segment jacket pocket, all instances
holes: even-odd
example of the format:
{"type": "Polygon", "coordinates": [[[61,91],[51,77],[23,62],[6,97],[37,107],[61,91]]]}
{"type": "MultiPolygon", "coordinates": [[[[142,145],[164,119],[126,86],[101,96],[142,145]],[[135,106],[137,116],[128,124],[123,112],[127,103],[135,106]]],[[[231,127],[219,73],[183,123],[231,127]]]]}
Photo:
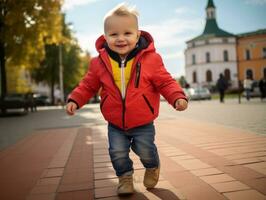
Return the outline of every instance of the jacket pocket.
{"type": "Polygon", "coordinates": [[[136,66],[136,72],[135,85],[134,83],[136,89],[137,88],[139,87],[140,75],[141,69],[141,65],[139,61],[136,66]]]}
{"type": "Polygon", "coordinates": [[[102,112],[102,108],[108,96],[108,95],[104,97],[100,104],[100,109],[102,112]]]}
{"type": "Polygon", "coordinates": [[[145,95],[144,94],[142,95],[151,112],[152,112],[153,115],[154,113],[154,109],[145,95]]]}

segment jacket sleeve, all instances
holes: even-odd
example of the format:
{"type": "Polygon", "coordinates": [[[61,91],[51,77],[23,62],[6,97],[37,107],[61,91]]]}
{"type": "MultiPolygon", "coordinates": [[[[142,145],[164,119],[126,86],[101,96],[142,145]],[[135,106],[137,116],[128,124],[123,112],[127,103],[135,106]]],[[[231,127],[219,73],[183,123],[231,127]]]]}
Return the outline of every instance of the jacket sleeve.
{"type": "Polygon", "coordinates": [[[95,95],[98,91],[100,87],[100,82],[99,77],[97,73],[97,67],[100,67],[97,64],[96,58],[93,58],[90,63],[90,66],[88,71],[84,77],[80,82],[76,88],[71,92],[68,98],[68,102],[71,101],[75,102],[77,104],[78,108],[80,108],[85,104],[87,103],[89,99],[95,95]]]}
{"type": "Polygon", "coordinates": [[[173,79],[169,72],[165,69],[161,56],[159,54],[155,54],[154,59],[154,60],[156,64],[154,74],[152,80],[152,81],[156,88],[165,99],[174,107],[175,103],[175,101],[179,99],[183,99],[187,100],[187,98],[183,90],[179,84],[177,83],[175,79],[173,79]]]}

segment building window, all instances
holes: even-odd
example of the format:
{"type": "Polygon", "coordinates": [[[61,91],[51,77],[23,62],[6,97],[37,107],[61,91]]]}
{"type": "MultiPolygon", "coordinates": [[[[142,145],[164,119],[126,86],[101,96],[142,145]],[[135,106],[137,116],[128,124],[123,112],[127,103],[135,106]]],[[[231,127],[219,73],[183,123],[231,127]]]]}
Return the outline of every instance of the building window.
{"type": "Polygon", "coordinates": [[[212,82],[212,72],[209,70],[207,70],[206,73],[206,81],[208,82],[212,82]]]}
{"type": "Polygon", "coordinates": [[[210,53],[208,51],[206,54],[206,62],[209,63],[210,61],[210,53]]]}
{"type": "Polygon", "coordinates": [[[229,81],[230,79],[231,81],[231,73],[229,69],[225,69],[224,73],[225,77],[225,79],[229,81]]]}
{"type": "Polygon", "coordinates": [[[228,43],[228,39],[227,38],[223,38],[223,43],[228,43]]]}
{"type": "Polygon", "coordinates": [[[196,64],[196,55],[194,53],[192,56],[192,63],[193,65],[196,64]]]}
{"type": "Polygon", "coordinates": [[[249,68],[246,72],[246,77],[250,77],[253,81],[253,71],[250,69],[249,68]]]}
{"type": "Polygon", "coordinates": [[[226,62],[228,61],[228,51],[226,50],[224,50],[223,55],[225,63],[226,62]]]}
{"type": "Polygon", "coordinates": [[[245,52],[245,54],[246,60],[250,60],[251,56],[250,58],[250,50],[247,49],[245,52]]]}
{"type": "Polygon", "coordinates": [[[197,73],[194,71],[192,75],[193,77],[193,83],[197,83],[197,73]]]}
{"type": "Polygon", "coordinates": [[[266,48],[263,48],[263,52],[261,53],[263,53],[262,57],[265,58],[266,58],[266,48]]]}

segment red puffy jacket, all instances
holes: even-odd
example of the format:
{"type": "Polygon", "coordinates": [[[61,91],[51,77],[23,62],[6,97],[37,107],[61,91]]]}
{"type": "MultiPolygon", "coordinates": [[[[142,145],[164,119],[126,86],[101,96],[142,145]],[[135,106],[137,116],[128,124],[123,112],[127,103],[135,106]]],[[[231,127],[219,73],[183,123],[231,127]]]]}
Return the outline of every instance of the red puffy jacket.
{"type": "Polygon", "coordinates": [[[102,114],[107,121],[120,128],[125,130],[149,123],[155,119],[158,115],[159,109],[160,93],[173,107],[177,99],[187,99],[182,89],[165,69],[161,57],[155,51],[153,40],[149,33],[142,31],[141,36],[145,38],[148,43],[148,47],[140,51],[136,56],[132,66],[130,79],[127,85],[125,99],[122,98],[121,93],[114,81],[112,74],[112,69],[107,52],[104,46],[106,42],[102,35],[96,42],[96,47],[99,53],[99,57],[92,58],[89,70],[83,79],[70,95],[68,100],[72,100],[78,104],[79,108],[83,106],[92,97],[101,89],[101,101],[100,106],[102,114]]]}

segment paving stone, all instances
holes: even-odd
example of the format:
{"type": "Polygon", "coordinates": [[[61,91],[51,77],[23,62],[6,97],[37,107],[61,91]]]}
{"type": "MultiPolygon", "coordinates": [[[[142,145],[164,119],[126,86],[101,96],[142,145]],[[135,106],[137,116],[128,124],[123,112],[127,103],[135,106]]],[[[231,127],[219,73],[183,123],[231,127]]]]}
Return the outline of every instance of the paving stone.
{"type": "Polygon", "coordinates": [[[214,183],[218,183],[231,181],[236,180],[230,176],[226,174],[219,174],[217,175],[203,176],[199,178],[201,179],[205,182],[209,184],[214,183]]]}
{"type": "Polygon", "coordinates": [[[92,190],[85,190],[81,191],[67,192],[58,193],[56,196],[55,200],[94,200],[94,191],[92,190]]]}
{"type": "Polygon", "coordinates": [[[36,185],[38,186],[41,185],[58,185],[61,179],[60,177],[52,177],[50,178],[43,178],[38,181],[36,185]]]}
{"type": "Polygon", "coordinates": [[[57,185],[53,185],[49,184],[51,185],[42,185],[36,186],[32,189],[30,193],[31,195],[34,194],[48,194],[46,193],[50,194],[48,193],[52,194],[50,193],[56,193],[58,187],[58,183],[57,185]]]}
{"type": "Polygon", "coordinates": [[[29,195],[27,198],[26,196],[26,200],[54,200],[55,198],[55,194],[38,194],[34,195],[29,195]]]}
{"type": "Polygon", "coordinates": [[[255,189],[261,193],[265,195],[266,195],[266,177],[263,178],[251,179],[245,181],[245,183],[254,189],[255,189]]]}
{"type": "Polygon", "coordinates": [[[95,188],[95,198],[99,198],[108,197],[115,196],[117,195],[116,190],[116,186],[114,187],[109,187],[99,188],[95,188]]]}
{"type": "Polygon", "coordinates": [[[117,175],[113,172],[104,172],[102,173],[94,173],[94,178],[95,180],[104,179],[115,178],[116,176],[117,175]]]}
{"type": "Polygon", "coordinates": [[[188,160],[175,160],[175,162],[176,162],[180,165],[186,169],[191,170],[195,169],[210,168],[211,166],[205,163],[198,159],[192,159],[188,160]]]}
{"type": "Polygon", "coordinates": [[[198,176],[205,176],[219,174],[220,174],[224,173],[216,168],[205,168],[207,169],[203,169],[191,170],[190,172],[195,175],[198,176]]]}
{"type": "Polygon", "coordinates": [[[94,183],[95,188],[111,187],[117,186],[118,182],[118,178],[115,178],[111,179],[107,179],[99,180],[95,180],[94,183]]]}
{"type": "Polygon", "coordinates": [[[229,200],[221,194],[219,193],[214,189],[206,184],[207,185],[194,185],[190,186],[188,185],[184,187],[179,188],[182,193],[186,199],[191,200],[229,200]]]}
{"type": "Polygon", "coordinates": [[[224,193],[225,196],[230,200],[265,200],[266,198],[266,196],[265,196],[262,194],[254,190],[247,190],[243,191],[239,191],[227,193],[224,193]]]}
{"type": "Polygon", "coordinates": [[[216,183],[210,185],[218,191],[218,192],[222,193],[227,192],[231,192],[241,190],[246,190],[251,188],[246,185],[238,181],[231,181],[233,182],[230,182],[216,183]]]}
{"type": "Polygon", "coordinates": [[[43,174],[42,178],[55,177],[61,177],[63,175],[64,169],[65,168],[56,168],[54,169],[47,169],[45,172],[45,174],[43,174]]]}

